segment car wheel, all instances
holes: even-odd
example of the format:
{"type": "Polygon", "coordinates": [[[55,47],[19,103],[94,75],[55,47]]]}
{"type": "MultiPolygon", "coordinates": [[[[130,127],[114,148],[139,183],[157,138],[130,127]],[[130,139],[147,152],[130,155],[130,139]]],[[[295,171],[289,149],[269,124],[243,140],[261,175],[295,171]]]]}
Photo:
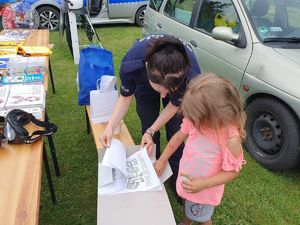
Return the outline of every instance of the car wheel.
{"type": "Polygon", "coordinates": [[[143,27],[145,16],[145,14],[146,6],[143,6],[137,10],[135,18],[135,22],[138,26],[143,27]]]}
{"type": "Polygon", "coordinates": [[[55,31],[59,30],[59,21],[60,15],[59,11],[55,8],[48,6],[43,6],[37,9],[40,17],[40,25],[39,27],[44,29],[48,29],[51,31],[55,31]]]}
{"type": "Polygon", "coordinates": [[[282,103],[272,98],[265,97],[263,98],[255,99],[247,106],[246,111],[247,112],[246,129],[247,134],[246,139],[246,147],[252,157],[265,167],[271,170],[286,170],[294,168],[298,165],[300,160],[299,141],[299,122],[290,109],[282,103]]]}

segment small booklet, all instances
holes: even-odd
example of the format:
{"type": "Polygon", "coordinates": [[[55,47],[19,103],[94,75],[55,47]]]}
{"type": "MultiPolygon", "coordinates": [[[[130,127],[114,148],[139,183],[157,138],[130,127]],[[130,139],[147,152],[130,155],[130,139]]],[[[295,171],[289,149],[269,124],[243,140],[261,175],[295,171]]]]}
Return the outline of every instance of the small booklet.
{"type": "Polygon", "coordinates": [[[156,173],[151,160],[148,155],[146,148],[140,150],[128,157],[126,155],[126,150],[124,145],[119,141],[115,139],[112,139],[111,146],[105,150],[105,153],[102,161],[99,165],[98,193],[101,195],[111,194],[115,194],[133,192],[155,190],[161,190],[162,188],[161,183],[156,173]]]}
{"type": "Polygon", "coordinates": [[[3,85],[19,84],[32,83],[42,83],[43,81],[43,74],[39,73],[40,74],[30,74],[18,75],[6,76],[2,76],[0,79],[0,83],[3,85]]]}

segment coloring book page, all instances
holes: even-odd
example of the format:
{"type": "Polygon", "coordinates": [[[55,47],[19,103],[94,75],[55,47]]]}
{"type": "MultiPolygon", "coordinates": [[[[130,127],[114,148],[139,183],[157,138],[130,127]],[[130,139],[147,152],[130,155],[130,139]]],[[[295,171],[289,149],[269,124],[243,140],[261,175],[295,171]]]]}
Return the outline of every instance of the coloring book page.
{"type": "Polygon", "coordinates": [[[102,162],[99,162],[98,172],[99,176],[98,185],[98,192],[100,195],[111,194],[115,194],[133,192],[155,190],[162,190],[161,183],[154,169],[152,162],[149,157],[146,148],[141,149],[130,156],[126,158],[126,150],[124,145],[119,141],[115,139],[112,139],[111,146],[105,150],[105,153],[102,162]]]}

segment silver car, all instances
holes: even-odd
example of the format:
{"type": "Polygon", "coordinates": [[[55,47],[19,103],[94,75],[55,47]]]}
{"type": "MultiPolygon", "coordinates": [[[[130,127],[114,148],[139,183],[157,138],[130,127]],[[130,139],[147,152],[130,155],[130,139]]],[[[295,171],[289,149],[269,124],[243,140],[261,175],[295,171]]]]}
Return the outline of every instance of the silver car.
{"type": "Polygon", "coordinates": [[[245,142],[246,147],[252,157],[264,166],[272,170],[284,170],[293,168],[299,165],[300,159],[300,125],[299,121],[300,113],[300,0],[169,0],[150,0],[149,5],[146,10],[143,32],[144,35],[159,33],[165,33],[174,35],[184,40],[192,47],[201,67],[202,71],[211,71],[223,76],[233,82],[245,99],[247,116],[246,126],[247,136],[245,142]]]}
{"type": "MultiPolygon", "coordinates": [[[[93,24],[99,24],[122,23],[134,23],[139,26],[143,26],[145,9],[148,2],[148,0],[83,0],[84,4],[88,9],[93,24]]],[[[60,12],[64,0],[22,0],[32,5],[38,12],[40,16],[40,28],[44,28],[55,31],[59,29],[59,24],[60,12]]]]}

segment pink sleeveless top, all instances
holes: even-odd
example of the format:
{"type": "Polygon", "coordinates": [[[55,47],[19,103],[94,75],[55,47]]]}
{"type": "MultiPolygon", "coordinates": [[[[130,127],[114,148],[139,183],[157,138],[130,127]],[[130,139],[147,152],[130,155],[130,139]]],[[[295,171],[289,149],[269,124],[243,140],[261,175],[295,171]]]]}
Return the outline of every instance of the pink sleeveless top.
{"type": "Polygon", "coordinates": [[[181,185],[182,181],[180,175],[182,173],[189,175],[190,178],[201,178],[213,176],[221,171],[238,171],[241,169],[242,165],[246,163],[243,157],[243,150],[238,159],[235,158],[227,147],[227,143],[230,138],[240,135],[236,127],[231,127],[228,129],[221,130],[218,135],[219,139],[210,129],[200,133],[198,131],[188,119],[184,118],[181,126],[181,130],[184,134],[188,134],[188,138],[185,144],[185,147],[183,151],[183,155],[180,161],[179,169],[179,173],[176,185],[177,193],[183,198],[196,203],[215,205],[215,206],[220,204],[224,190],[224,184],[209,188],[197,193],[188,193],[184,191],[181,185]]]}

